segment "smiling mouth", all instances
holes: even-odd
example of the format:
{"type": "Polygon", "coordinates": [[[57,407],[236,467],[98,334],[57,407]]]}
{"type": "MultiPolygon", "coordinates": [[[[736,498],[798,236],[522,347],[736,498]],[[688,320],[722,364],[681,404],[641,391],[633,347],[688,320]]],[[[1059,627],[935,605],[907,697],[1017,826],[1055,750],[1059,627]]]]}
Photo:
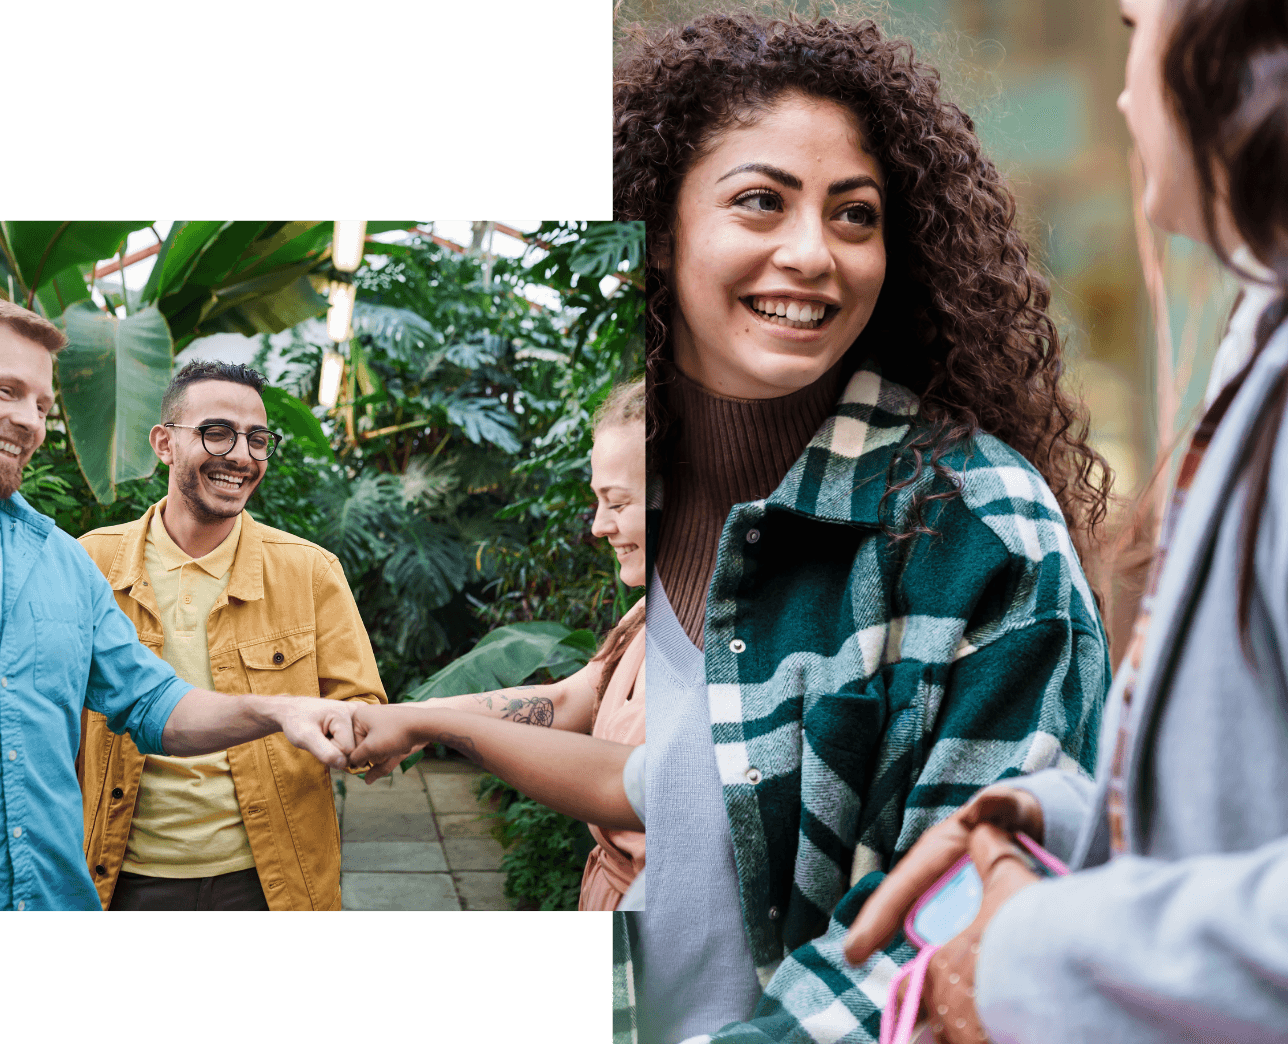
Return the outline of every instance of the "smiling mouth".
{"type": "Polygon", "coordinates": [[[803,330],[813,330],[819,328],[829,321],[839,308],[821,301],[801,301],[790,298],[753,296],[742,299],[743,303],[764,322],[790,329],[803,330]]]}
{"type": "Polygon", "coordinates": [[[639,545],[633,544],[628,544],[626,545],[614,545],[614,549],[619,558],[638,550],[639,545]]]}
{"type": "Polygon", "coordinates": [[[0,440],[0,454],[16,458],[21,458],[23,452],[23,448],[17,444],[6,440],[0,440]]]}
{"type": "MultiPolygon", "coordinates": [[[[211,484],[222,490],[229,492],[239,492],[246,480],[246,476],[239,476],[224,472],[211,472],[207,476],[211,484]]],[[[0,443],[0,449],[4,445],[0,443]]]]}

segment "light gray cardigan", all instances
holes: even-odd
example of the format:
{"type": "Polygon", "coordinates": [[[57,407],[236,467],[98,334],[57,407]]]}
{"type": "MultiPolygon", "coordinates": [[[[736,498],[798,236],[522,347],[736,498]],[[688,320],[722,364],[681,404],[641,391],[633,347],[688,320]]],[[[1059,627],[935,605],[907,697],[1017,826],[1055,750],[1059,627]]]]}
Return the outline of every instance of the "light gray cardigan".
{"type": "Polygon", "coordinates": [[[1043,803],[1047,847],[1079,870],[1069,877],[1026,888],[1000,910],[984,934],[977,972],[978,1006],[985,1024],[997,1044],[1288,1041],[1288,423],[1281,424],[1256,551],[1251,633],[1259,670],[1251,670],[1240,648],[1236,618],[1240,531],[1247,484],[1242,466],[1273,377],[1288,366],[1288,323],[1276,332],[1220,424],[1187,497],[1162,576],[1131,710],[1138,718],[1125,772],[1129,854],[1109,863],[1105,791],[1121,707],[1121,677],[1105,708],[1096,784],[1051,769],[1018,781],[1043,803]]]}

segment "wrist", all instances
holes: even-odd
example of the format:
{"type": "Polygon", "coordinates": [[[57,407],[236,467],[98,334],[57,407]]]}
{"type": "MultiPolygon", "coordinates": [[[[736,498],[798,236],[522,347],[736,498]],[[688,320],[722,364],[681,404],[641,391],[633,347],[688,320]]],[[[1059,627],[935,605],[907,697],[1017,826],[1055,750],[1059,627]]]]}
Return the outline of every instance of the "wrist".
{"type": "Polygon", "coordinates": [[[283,730],[282,712],[284,708],[284,701],[279,697],[247,694],[242,697],[244,710],[257,727],[267,728],[269,732],[279,732],[283,730]]]}

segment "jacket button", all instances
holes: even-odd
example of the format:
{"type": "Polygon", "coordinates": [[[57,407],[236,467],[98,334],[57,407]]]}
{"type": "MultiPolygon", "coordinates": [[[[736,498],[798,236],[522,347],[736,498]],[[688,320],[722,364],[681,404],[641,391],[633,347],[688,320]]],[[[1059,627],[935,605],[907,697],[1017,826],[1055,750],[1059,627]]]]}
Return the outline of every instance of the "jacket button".
{"type": "Polygon", "coordinates": [[[769,920],[777,920],[780,916],[780,912],[778,906],[771,906],[768,911],[769,920]]]}
{"type": "Polygon", "coordinates": [[[273,663],[279,665],[284,662],[284,655],[280,651],[276,651],[273,655],[272,659],[273,663]]]}
{"type": "Polygon", "coordinates": [[[746,537],[746,542],[752,544],[756,543],[760,538],[760,531],[754,528],[747,532],[746,537]]]}
{"type": "Polygon", "coordinates": [[[106,867],[102,864],[98,864],[95,868],[95,873],[101,876],[106,875],[107,871],[106,867]]]}
{"type": "Polygon", "coordinates": [[[732,652],[738,655],[746,650],[746,643],[741,639],[734,639],[729,643],[729,647],[732,652]]]}
{"type": "Polygon", "coordinates": [[[124,792],[122,788],[117,787],[112,789],[111,794],[112,798],[116,799],[120,799],[124,796],[124,792]]]}

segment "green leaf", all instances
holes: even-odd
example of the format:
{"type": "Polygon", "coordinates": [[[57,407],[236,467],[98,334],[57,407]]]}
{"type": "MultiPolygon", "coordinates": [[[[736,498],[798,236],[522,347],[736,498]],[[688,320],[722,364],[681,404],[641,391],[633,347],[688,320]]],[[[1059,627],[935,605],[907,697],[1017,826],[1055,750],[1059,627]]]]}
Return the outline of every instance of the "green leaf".
{"type": "Polygon", "coordinates": [[[626,261],[628,269],[638,268],[642,262],[644,245],[643,224],[638,222],[606,222],[590,224],[571,251],[568,265],[574,272],[598,279],[619,270],[622,261],[626,261]]]}
{"type": "Polygon", "coordinates": [[[46,317],[55,318],[60,317],[67,307],[79,301],[89,300],[91,296],[87,282],[87,276],[92,264],[88,263],[81,265],[72,265],[55,274],[53,278],[47,281],[42,280],[42,286],[37,290],[36,299],[42,312],[46,317]]]}
{"type": "Polygon", "coordinates": [[[488,442],[501,449],[511,453],[520,452],[521,445],[515,435],[517,420],[499,400],[481,397],[468,399],[452,399],[445,403],[446,415],[449,422],[460,427],[468,439],[475,444],[488,442]]]}
{"type": "Polygon", "coordinates": [[[206,247],[184,282],[213,286],[217,286],[230,277],[239,266],[243,266],[258,257],[255,251],[255,243],[269,226],[269,222],[232,221],[226,224],[206,247]]]}
{"type": "Polygon", "coordinates": [[[285,272],[266,276],[217,293],[216,303],[201,323],[202,333],[228,331],[250,336],[265,333],[278,333],[326,311],[327,301],[316,292],[307,278],[291,269],[285,272]],[[285,279],[290,279],[276,291],[263,289],[285,279]],[[239,302],[228,306],[230,299],[239,302]]]}
{"type": "Polygon", "coordinates": [[[564,625],[552,622],[531,622],[511,624],[494,630],[479,641],[471,651],[460,657],[405,695],[403,702],[439,698],[511,687],[520,684],[543,665],[562,641],[572,632],[564,625]]]}
{"type": "Polygon", "coordinates": [[[220,231],[227,226],[229,222],[209,221],[175,221],[163,243],[143,292],[143,299],[149,303],[157,302],[181,286],[188,273],[197,263],[202,252],[213,243],[220,231]]]}
{"type": "Polygon", "coordinates": [[[59,385],[64,415],[78,463],[98,502],[108,504],[114,500],[116,483],[150,476],[157,462],[149,441],[150,429],[159,421],[161,402],[172,370],[172,343],[165,319],[154,306],[123,319],[101,312],[88,302],[79,302],[68,309],[64,316],[69,345],[58,358],[59,385]]]}
{"type": "Polygon", "coordinates": [[[325,458],[329,463],[334,461],[334,452],[319,422],[306,404],[282,389],[270,385],[263,388],[262,394],[271,427],[281,428],[295,438],[308,456],[325,458]]]}
{"type": "Polygon", "coordinates": [[[151,221],[96,222],[92,221],[12,221],[4,223],[5,232],[22,280],[29,289],[37,289],[71,266],[108,259],[119,252],[130,232],[149,227],[151,221]]]}

